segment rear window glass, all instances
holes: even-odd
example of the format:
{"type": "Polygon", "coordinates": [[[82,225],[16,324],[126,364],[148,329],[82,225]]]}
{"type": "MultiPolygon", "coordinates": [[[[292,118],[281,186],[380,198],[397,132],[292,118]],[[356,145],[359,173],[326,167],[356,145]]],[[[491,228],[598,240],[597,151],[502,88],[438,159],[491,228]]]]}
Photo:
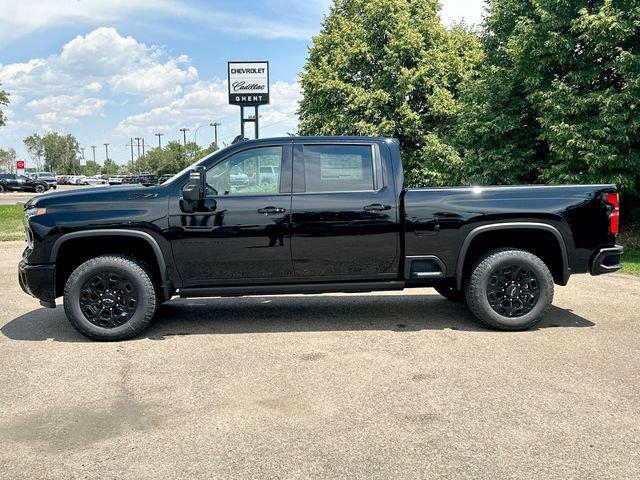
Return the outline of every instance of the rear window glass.
{"type": "Polygon", "coordinates": [[[359,191],[364,190],[370,190],[374,189],[373,163],[372,146],[356,145],[310,145],[304,147],[305,177],[305,192],[359,191]]]}

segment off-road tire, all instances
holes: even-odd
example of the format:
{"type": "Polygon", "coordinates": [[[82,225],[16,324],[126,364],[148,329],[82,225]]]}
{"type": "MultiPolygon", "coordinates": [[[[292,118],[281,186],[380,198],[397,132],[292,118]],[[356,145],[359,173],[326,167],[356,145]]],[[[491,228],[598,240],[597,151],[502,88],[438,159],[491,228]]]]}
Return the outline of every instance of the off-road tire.
{"type": "Polygon", "coordinates": [[[75,269],[67,280],[64,291],[64,307],[66,315],[73,327],[85,336],[95,340],[108,341],[118,341],[132,338],[140,334],[150,323],[155,313],[157,305],[157,296],[155,287],[150,274],[144,266],[129,258],[117,255],[105,255],[88,260],[75,269]],[[82,311],[80,303],[81,290],[83,286],[91,277],[104,272],[113,272],[127,279],[135,289],[137,297],[137,306],[131,317],[122,325],[106,328],[97,325],[88,320],[82,311]]]}
{"type": "Polygon", "coordinates": [[[509,249],[500,249],[491,251],[480,257],[472,269],[465,286],[465,295],[467,303],[470,309],[480,322],[491,328],[502,330],[516,331],[529,329],[538,324],[551,305],[554,293],[554,284],[552,275],[547,266],[540,258],[529,252],[523,250],[509,249]],[[492,308],[487,295],[487,291],[491,277],[497,270],[514,263],[528,268],[536,277],[539,290],[538,300],[530,311],[521,316],[515,317],[503,316],[492,308]]]}
{"type": "Polygon", "coordinates": [[[441,295],[447,299],[454,302],[465,302],[465,294],[464,290],[458,290],[452,285],[446,285],[440,285],[434,286],[434,289],[441,295]]]}

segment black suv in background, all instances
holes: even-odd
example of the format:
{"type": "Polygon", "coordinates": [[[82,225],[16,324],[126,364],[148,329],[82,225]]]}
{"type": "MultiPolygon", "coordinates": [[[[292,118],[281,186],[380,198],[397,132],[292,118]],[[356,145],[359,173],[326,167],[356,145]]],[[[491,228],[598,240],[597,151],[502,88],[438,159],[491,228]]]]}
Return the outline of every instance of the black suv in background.
{"type": "Polygon", "coordinates": [[[43,180],[33,179],[23,175],[2,173],[0,176],[0,194],[9,191],[22,191],[40,193],[46,192],[50,187],[48,183],[43,180]]]}
{"type": "Polygon", "coordinates": [[[30,174],[29,177],[34,180],[38,180],[46,182],[51,189],[57,189],[57,180],[54,174],[50,172],[35,172],[37,173],[30,174]]]}

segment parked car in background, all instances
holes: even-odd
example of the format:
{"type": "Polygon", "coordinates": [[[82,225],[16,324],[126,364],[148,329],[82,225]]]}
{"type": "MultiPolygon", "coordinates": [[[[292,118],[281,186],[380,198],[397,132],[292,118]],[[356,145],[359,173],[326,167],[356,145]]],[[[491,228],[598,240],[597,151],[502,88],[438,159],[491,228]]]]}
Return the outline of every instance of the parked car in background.
{"type": "Polygon", "coordinates": [[[279,171],[280,171],[279,167],[271,166],[260,166],[258,170],[258,184],[269,183],[277,183],[279,179],[279,171]]]}
{"type": "Polygon", "coordinates": [[[176,174],[162,174],[158,179],[157,184],[160,185],[162,184],[173,177],[176,174]]]}
{"type": "Polygon", "coordinates": [[[14,174],[0,174],[0,194],[9,191],[22,191],[40,193],[46,192],[49,188],[49,185],[46,181],[33,179],[24,175],[14,174]]]}
{"type": "Polygon", "coordinates": [[[49,172],[37,172],[30,175],[31,179],[45,181],[49,186],[49,188],[56,189],[58,184],[56,177],[53,173],[49,172]]]}
{"type": "Polygon", "coordinates": [[[149,173],[141,173],[143,174],[139,174],[136,178],[136,183],[143,184],[141,185],[147,186],[156,185],[157,183],[157,176],[149,173]]]}
{"type": "Polygon", "coordinates": [[[230,170],[229,178],[231,186],[239,187],[248,186],[250,182],[250,178],[239,166],[235,165],[230,170]]]}
{"type": "Polygon", "coordinates": [[[84,185],[102,185],[106,184],[106,181],[99,177],[95,176],[84,176],[86,177],[81,177],[78,182],[79,184],[84,185]]]}
{"type": "Polygon", "coordinates": [[[108,184],[111,185],[121,185],[123,182],[123,176],[112,176],[108,178],[108,184]]]}

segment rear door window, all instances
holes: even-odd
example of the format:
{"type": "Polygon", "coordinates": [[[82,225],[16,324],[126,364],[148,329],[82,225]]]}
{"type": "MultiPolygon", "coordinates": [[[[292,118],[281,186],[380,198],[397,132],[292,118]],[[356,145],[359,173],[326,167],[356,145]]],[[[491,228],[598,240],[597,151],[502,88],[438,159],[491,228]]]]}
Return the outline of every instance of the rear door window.
{"type": "Polygon", "coordinates": [[[304,166],[305,192],[319,192],[374,191],[374,176],[372,146],[368,145],[305,145],[303,150],[304,166]]]}

